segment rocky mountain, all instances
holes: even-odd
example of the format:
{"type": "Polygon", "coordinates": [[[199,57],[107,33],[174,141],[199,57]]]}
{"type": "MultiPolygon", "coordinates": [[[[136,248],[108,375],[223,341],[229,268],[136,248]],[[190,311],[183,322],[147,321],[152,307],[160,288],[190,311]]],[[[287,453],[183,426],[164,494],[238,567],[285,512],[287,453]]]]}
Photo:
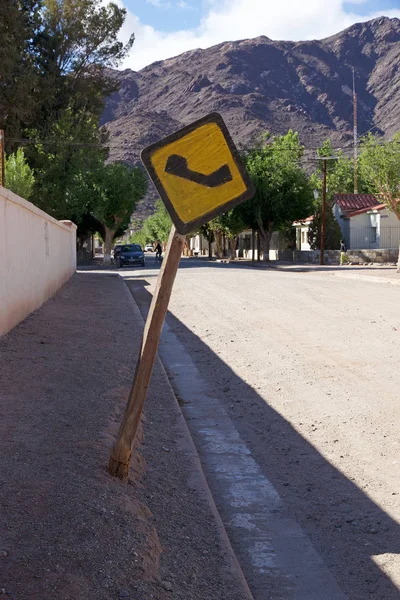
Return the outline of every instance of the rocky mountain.
{"type": "MultiPolygon", "coordinates": [[[[251,147],[263,132],[284,133],[290,128],[299,131],[302,143],[313,153],[316,146],[329,136],[337,147],[351,147],[353,126],[352,71],[354,67],[358,101],[358,130],[361,135],[371,129],[389,136],[400,128],[400,20],[383,17],[354,25],[342,32],[322,40],[299,42],[275,41],[263,36],[254,39],[223,43],[208,49],[191,51],[174,58],[157,62],[137,72],[128,70],[113,73],[120,85],[119,90],[107,102],[102,121],[110,131],[111,158],[137,164],[142,148],[196,119],[214,111],[221,112],[238,147],[251,147]]],[[[139,218],[150,214],[155,195],[151,193],[139,210],[139,218]]]]}

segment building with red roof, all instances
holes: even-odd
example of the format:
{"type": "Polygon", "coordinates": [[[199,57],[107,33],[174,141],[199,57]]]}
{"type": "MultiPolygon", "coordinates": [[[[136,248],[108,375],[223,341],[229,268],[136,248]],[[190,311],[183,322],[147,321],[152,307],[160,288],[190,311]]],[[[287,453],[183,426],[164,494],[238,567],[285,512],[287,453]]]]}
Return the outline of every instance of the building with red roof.
{"type": "MultiPolygon", "coordinates": [[[[400,221],[392,211],[388,209],[386,204],[382,203],[379,195],[367,194],[334,194],[333,213],[340,227],[343,239],[348,249],[360,250],[375,249],[393,249],[399,247],[400,239],[400,221]]],[[[296,227],[297,239],[296,245],[298,250],[309,250],[308,231],[313,218],[312,216],[300,222],[292,223],[296,227]]]]}

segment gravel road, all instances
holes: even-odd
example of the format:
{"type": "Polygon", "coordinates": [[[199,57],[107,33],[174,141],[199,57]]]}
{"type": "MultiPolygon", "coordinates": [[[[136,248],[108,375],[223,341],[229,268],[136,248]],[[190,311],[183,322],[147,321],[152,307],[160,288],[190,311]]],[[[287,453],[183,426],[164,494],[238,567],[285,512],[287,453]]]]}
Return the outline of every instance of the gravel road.
{"type": "MultiPolygon", "coordinates": [[[[215,397],[220,400],[262,471],[278,492],[289,513],[301,526],[348,598],[352,600],[371,598],[386,600],[398,598],[400,587],[399,390],[400,326],[400,286],[387,284],[378,277],[373,281],[336,277],[334,272],[295,272],[265,271],[193,260],[182,260],[170,306],[169,326],[184,345],[215,397]]],[[[148,268],[134,278],[136,287],[142,284],[152,293],[156,272],[148,268]]]]}

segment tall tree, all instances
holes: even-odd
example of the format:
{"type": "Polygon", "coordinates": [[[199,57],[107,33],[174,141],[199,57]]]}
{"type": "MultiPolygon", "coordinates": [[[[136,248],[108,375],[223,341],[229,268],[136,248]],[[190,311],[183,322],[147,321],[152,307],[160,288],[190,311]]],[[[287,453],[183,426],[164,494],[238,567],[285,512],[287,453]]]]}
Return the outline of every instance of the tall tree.
{"type": "Polygon", "coordinates": [[[143,246],[147,243],[153,243],[157,242],[165,243],[167,242],[172,225],[171,219],[164,205],[161,200],[157,200],[155,205],[156,209],[155,213],[147,218],[144,222],[140,230],[132,235],[132,241],[140,244],[143,246]]]}
{"type": "MultiPolygon", "coordinates": [[[[354,165],[353,160],[344,156],[342,150],[335,149],[330,139],[326,139],[317,150],[317,155],[323,158],[331,157],[331,160],[327,160],[327,202],[332,207],[334,199],[334,195],[338,193],[353,193],[354,189],[354,165]]],[[[319,199],[322,195],[323,176],[324,160],[317,161],[316,169],[311,176],[311,182],[313,189],[319,191],[319,199]]],[[[358,168],[358,187],[359,193],[371,193],[371,186],[362,173],[358,168]]]]}
{"type": "Polygon", "coordinates": [[[212,260],[212,244],[215,240],[214,233],[211,227],[210,228],[210,223],[204,223],[199,229],[199,233],[205,237],[207,239],[208,243],[208,256],[209,260],[212,260]]]}
{"type": "Polygon", "coordinates": [[[105,97],[116,88],[116,80],[112,78],[109,68],[118,66],[130,50],[134,39],[133,34],[125,45],[120,41],[119,34],[126,17],[126,10],[111,2],[107,5],[101,0],[1,0],[0,7],[0,127],[5,129],[9,139],[7,150],[14,149],[15,145],[14,139],[20,137],[26,128],[35,127],[42,139],[47,138],[54,123],[66,109],[70,108],[75,112],[84,112],[98,120],[102,112],[105,97]]]}
{"type": "Polygon", "coordinates": [[[230,256],[231,260],[235,260],[236,256],[236,247],[239,235],[244,230],[246,226],[244,221],[240,207],[236,207],[221,216],[222,225],[223,225],[226,237],[228,238],[230,250],[230,256]]]}
{"type": "Polygon", "coordinates": [[[117,67],[130,50],[134,40],[133,34],[125,46],[119,39],[118,35],[125,20],[126,10],[111,1],[106,7],[101,0],[42,0],[43,4],[42,16],[43,25],[36,39],[37,64],[42,83],[41,127],[46,134],[46,124],[51,123],[54,117],[58,119],[58,112],[70,107],[75,111],[85,111],[98,118],[102,112],[104,99],[115,87],[115,82],[111,79],[108,67],[117,67]]]}
{"type": "Polygon", "coordinates": [[[142,170],[138,168],[133,169],[122,163],[114,163],[105,165],[91,174],[87,181],[88,185],[87,193],[92,197],[92,203],[91,214],[104,226],[104,238],[105,246],[104,263],[108,265],[111,261],[111,249],[113,240],[119,229],[127,229],[132,214],[138,201],[143,197],[147,189],[147,180],[142,170]]]}
{"type": "MultiPolygon", "coordinates": [[[[38,206],[53,216],[58,219],[71,219],[79,224],[83,215],[91,212],[92,195],[87,193],[87,183],[90,179],[92,172],[100,171],[107,154],[107,149],[104,145],[107,138],[106,133],[98,128],[96,119],[87,115],[83,112],[75,112],[70,107],[60,114],[59,119],[53,123],[49,133],[51,141],[43,142],[32,140],[35,144],[27,146],[28,157],[33,157],[32,161],[35,165],[36,180],[35,189],[35,201],[38,206]]],[[[38,135],[37,131],[31,131],[32,136],[38,135]]]]}
{"type": "MultiPolygon", "coordinates": [[[[342,235],[339,225],[333,214],[334,197],[336,193],[353,193],[354,187],[354,169],[353,160],[343,156],[343,152],[334,148],[330,139],[326,139],[323,143],[317,150],[317,155],[326,159],[327,182],[324,245],[325,249],[338,249],[342,235]]],[[[319,192],[314,203],[314,218],[310,225],[309,234],[309,241],[311,249],[321,249],[322,211],[322,196],[324,160],[317,161],[316,169],[312,174],[310,179],[313,190],[319,192]]],[[[367,193],[368,189],[364,180],[360,176],[358,182],[361,193],[367,193]]]]}
{"type": "MultiPolygon", "coordinates": [[[[339,225],[332,211],[328,209],[325,214],[324,241],[324,250],[336,250],[340,248],[340,242],[342,235],[339,225]]],[[[308,239],[311,249],[315,250],[317,249],[321,249],[322,214],[322,204],[317,204],[313,220],[310,225],[308,235],[308,239]]]]}
{"type": "Polygon", "coordinates": [[[21,136],[22,128],[33,124],[38,108],[37,95],[39,88],[39,78],[35,63],[36,59],[35,46],[37,35],[42,25],[41,14],[42,5],[41,0],[2,0],[0,4],[0,128],[5,130],[12,142],[7,142],[7,150],[10,151],[16,147],[15,139],[21,136]]]}
{"type": "Polygon", "coordinates": [[[250,152],[246,158],[246,165],[255,187],[255,197],[243,205],[242,211],[243,217],[248,226],[253,229],[258,229],[262,246],[263,260],[269,260],[269,252],[270,242],[273,231],[281,228],[293,222],[308,217],[312,212],[312,190],[308,176],[297,164],[303,153],[303,148],[300,144],[297,132],[289,130],[287,134],[271,138],[267,135],[265,145],[250,152]]]}
{"type": "MultiPolygon", "coordinates": [[[[400,144],[400,132],[393,136],[392,140],[386,141],[370,134],[362,140],[359,162],[360,171],[371,187],[372,191],[380,195],[380,198],[397,217],[400,221],[400,160],[399,156],[400,144]]],[[[400,250],[399,248],[398,271],[400,273],[400,250]]]]}

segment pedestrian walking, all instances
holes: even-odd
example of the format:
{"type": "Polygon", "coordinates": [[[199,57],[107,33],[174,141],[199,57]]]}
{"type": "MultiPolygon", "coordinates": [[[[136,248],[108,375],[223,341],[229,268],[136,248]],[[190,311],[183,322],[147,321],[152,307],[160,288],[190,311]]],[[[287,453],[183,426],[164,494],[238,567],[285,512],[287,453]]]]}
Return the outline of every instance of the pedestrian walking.
{"type": "Polygon", "coordinates": [[[346,263],[347,261],[346,250],[346,246],[344,240],[340,240],[340,265],[342,265],[346,263]]]}

